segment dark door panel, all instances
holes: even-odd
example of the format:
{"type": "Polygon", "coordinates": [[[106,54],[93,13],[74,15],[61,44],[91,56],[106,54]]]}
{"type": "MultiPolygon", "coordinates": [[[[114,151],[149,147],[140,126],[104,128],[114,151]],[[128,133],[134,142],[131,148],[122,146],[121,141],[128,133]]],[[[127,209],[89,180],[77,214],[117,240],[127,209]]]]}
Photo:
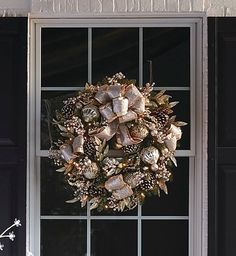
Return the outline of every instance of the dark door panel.
{"type": "Polygon", "coordinates": [[[0,201],[1,205],[0,212],[0,233],[13,223],[15,218],[21,219],[22,227],[15,230],[16,238],[13,243],[7,240],[0,241],[5,245],[3,255],[12,256],[25,255],[25,227],[26,205],[26,152],[27,120],[27,48],[27,18],[1,18],[0,21],[0,201]]]}
{"type": "Polygon", "coordinates": [[[235,203],[236,193],[236,121],[235,116],[236,102],[236,18],[208,18],[209,74],[209,142],[208,146],[209,166],[208,170],[209,188],[209,256],[232,256],[236,255],[236,223],[235,219],[236,211],[236,205],[235,203]]]}

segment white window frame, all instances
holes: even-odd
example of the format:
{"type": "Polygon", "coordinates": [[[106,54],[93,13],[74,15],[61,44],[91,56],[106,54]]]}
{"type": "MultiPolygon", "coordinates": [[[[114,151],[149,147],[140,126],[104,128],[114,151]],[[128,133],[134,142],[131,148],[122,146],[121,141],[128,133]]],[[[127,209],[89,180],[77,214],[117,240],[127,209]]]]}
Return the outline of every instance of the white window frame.
{"type": "MultiPolygon", "coordinates": [[[[139,27],[140,35],[142,35],[142,28],[147,27],[190,27],[191,70],[190,81],[191,89],[190,93],[191,99],[191,141],[190,150],[177,150],[177,156],[182,157],[189,157],[189,216],[141,216],[141,207],[138,206],[138,216],[111,216],[107,217],[99,216],[91,216],[89,209],[86,216],[78,216],[77,219],[87,219],[87,247],[88,251],[87,256],[90,256],[90,225],[92,219],[134,219],[138,221],[138,256],[141,256],[141,220],[146,219],[151,219],[155,220],[166,219],[187,219],[189,222],[189,256],[207,256],[207,84],[206,50],[205,25],[205,15],[197,15],[189,15],[174,17],[170,15],[169,17],[146,16],[138,17],[110,17],[109,20],[101,18],[51,19],[33,18],[29,20],[29,60],[28,99],[28,154],[27,177],[27,252],[31,252],[35,256],[40,256],[40,220],[45,218],[40,216],[40,190],[39,183],[40,175],[39,171],[40,157],[45,157],[49,154],[44,150],[40,150],[39,146],[40,144],[40,102],[37,96],[41,93],[41,29],[47,27],[82,27],[86,28],[95,27],[139,27]]],[[[88,49],[88,81],[91,82],[92,67],[91,60],[91,44],[88,49]]],[[[139,69],[141,72],[143,63],[142,57],[139,58],[139,69]]],[[[74,219],[77,217],[65,216],[64,219],[74,219]]],[[[142,82],[142,71],[138,80],[142,82]]],[[[182,87],[177,89],[187,90],[187,88],[182,87]]],[[[142,53],[142,48],[141,46],[138,53],[142,53]]],[[[57,90],[61,88],[51,88],[51,90],[57,90]]],[[[49,90],[45,86],[42,90],[49,90]]],[[[46,219],[50,219],[50,216],[45,216],[46,219]]],[[[91,38],[90,31],[87,36],[91,38]]],[[[56,216],[52,219],[59,219],[56,216]]],[[[76,88],[68,88],[72,90],[76,88]]]]}

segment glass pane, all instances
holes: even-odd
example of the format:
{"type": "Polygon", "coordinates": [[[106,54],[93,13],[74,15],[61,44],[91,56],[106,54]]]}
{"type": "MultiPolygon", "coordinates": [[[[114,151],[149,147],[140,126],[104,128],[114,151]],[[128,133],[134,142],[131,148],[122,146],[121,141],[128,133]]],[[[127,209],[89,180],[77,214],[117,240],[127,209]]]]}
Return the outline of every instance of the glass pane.
{"type": "Polygon", "coordinates": [[[177,160],[178,167],[173,169],[173,181],[167,182],[168,190],[168,195],[162,192],[160,198],[152,196],[153,197],[146,198],[145,202],[142,208],[142,214],[149,216],[153,215],[166,216],[188,216],[188,205],[189,183],[189,159],[180,157],[177,160]]]}
{"type": "Polygon", "coordinates": [[[144,28],[143,35],[143,46],[144,48],[143,52],[144,54],[143,58],[144,62],[144,80],[145,82],[149,81],[149,64],[146,60],[152,60],[153,66],[153,81],[159,86],[190,86],[190,28],[144,28]]]}
{"type": "Polygon", "coordinates": [[[88,68],[87,70],[88,62],[88,32],[87,28],[42,28],[42,52],[41,63],[42,73],[41,82],[43,87],[66,87],[83,86],[87,80],[88,68]]]}
{"type": "Polygon", "coordinates": [[[101,81],[105,76],[109,76],[114,74],[118,72],[121,72],[125,74],[127,78],[132,79],[138,80],[139,56],[139,28],[95,28],[93,30],[92,53],[93,73],[92,77],[94,82],[101,81]]]}
{"type": "Polygon", "coordinates": [[[73,198],[73,191],[70,186],[66,184],[63,174],[55,171],[56,167],[53,165],[51,160],[47,158],[41,158],[41,215],[86,215],[86,208],[81,208],[79,203],[69,204],[65,201],[73,198]]]}
{"type": "Polygon", "coordinates": [[[41,256],[50,256],[54,255],[59,256],[86,256],[86,221],[76,220],[41,220],[41,256]]]}
{"type": "Polygon", "coordinates": [[[178,101],[179,103],[173,108],[174,114],[175,116],[176,114],[176,120],[181,121],[187,122],[189,124],[186,126],[181,127],[183,133],[182,137],[180,141],[178,141],[178,150],[189,150],[190,148],[190,130],[191,126],[190,119],[190,91],[166,91],[166,94],[168,94],[172,97],[170,101],[178,101]]]}
{"type": "Polygon", "coordinates": [[[160,255],[171,256],[188,256],[188,221],[177,221],[173,220],[167,221],[168,220],[162,221],[154,221],[148,220],[146,221],[142,221],[142,242],[143,240],[142,249],[142,256],[160,255]]]}
{"type": "Polygon", "coordinates": [[[49,134],[51,134],[53,140],[57,140],[57,134],[52,126],[52,120],[55,116],[55,110],[60,109],[62,108],[63,104],[63,100],[64,100],[71,96],[75,94],[75,92],[61,91],[42,91],[41,94],[41,149],[44,150],[48,150],[50,147],[50,141],[49,134]]]}
{"type": "Polygon", "coordinates": [[[116,221],[110,220],[97,220],[92,222],[92,256],[133,256],[137,256],[137,221],[128,221],[126,220],[122,221],[114,220],[116,221]]]}
{"type": "Polygon", "coordinates": [[[121,212],[113,211],[106,211],[98,212],[96,209],[91,211],[91,215],[94,216],[136,216],[137,214],[137,206],[135,209],[121,212]]]}

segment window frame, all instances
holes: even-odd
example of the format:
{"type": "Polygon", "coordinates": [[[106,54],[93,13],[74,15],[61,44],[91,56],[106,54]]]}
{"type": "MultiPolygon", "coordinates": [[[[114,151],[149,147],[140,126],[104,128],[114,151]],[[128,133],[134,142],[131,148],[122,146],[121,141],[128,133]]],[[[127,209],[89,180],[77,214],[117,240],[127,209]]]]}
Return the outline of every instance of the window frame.
{"type": "MultiPolygon", "coordinates": [[[[204,59],[206,48],[203,34],[204,24],[204,16],[197,17],[151,17],[131,18],[123,17],[106,19],[90,18],[66,19],[30,19],[29,26],[29,53],[28,57],[29,65],[28,92],[28,154],[27,177],[27,251],[32,252],[34,256],[39,256],[40,248],[40,189],[38,179],[40,179],[39,172],[35,171],[40,164],[40,157],[47,157],[47,150],[40,150],[40,127],[40,120],[38,117],[41,108],[37,95],[41,95],[41,64],[40,60],[41,50],[41,29],[48,27],[82,27],[86,28],[97,27],[142,27],[159,27],[189,27],[191,46],[190,50],[191,60],[191,74],[190,78],[191,88],[190,92],[191,102],[191,140],[190,150],[181,150],[177,151],[177,156],[184,156],[189,157],[189,170],[195,170],[190,172],[189,178],[190,182],[189,199],[189,212],[188,219],[190,235],[189,250],[189,256],[207,256],[207,250],[207,168],[207,112],[206,65],[204,59]]],[[[87,221],[87,228],[90,228],[91,220],[89,211],[88,209],[87,216],[79,216],[80,220],[84,217],[87,221]]],[[[88,58],[90,67],[88,73],[89,83],[91,80],[91,51],[88,51],[88,58]]],[[[137,219],[139,228],[141,229],[141,220],[146,218],[137,219]]],[[[139,62],[141,66],[138,70],[141,70],[143,60],[141,56],[139,62]]],[[[138,249],[139,253],[137,256],[141,256],[141,244],[138,249]]],[[[111,219],[120,219],[120,217],[113,216],[111,219]]],[[[138,79],[142,82],[142,73],[138,79]]],[[[139,206],[138,211],[139,218],[141,210],[139,206]]],[[[137,239],[141,239],[140,231],[137,239]]],[[[90,245],[90,240],[87,244],[87,249],[90,245]]],[[[91,37],[90,31],[87,37],[91,37]]],[[[87,256],[91,256],[88,252],[87,256]]]]}

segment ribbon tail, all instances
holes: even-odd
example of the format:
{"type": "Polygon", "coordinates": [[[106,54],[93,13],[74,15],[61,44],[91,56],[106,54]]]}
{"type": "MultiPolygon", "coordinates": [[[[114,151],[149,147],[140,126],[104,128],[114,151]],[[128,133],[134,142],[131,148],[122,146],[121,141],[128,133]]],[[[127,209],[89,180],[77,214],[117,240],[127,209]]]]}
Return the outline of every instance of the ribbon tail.
{"type": "Polygon", "coordinates": [[[109,141],[116,133],[118,128],[118,122],[116,121],[112,121],[114,122],[109,123],[107,126],[100,129],[99,129],[97,133],[95,134],[94,135],[100,139],[109,141]]]}
{"type": "Polygon", "coordinates": [[[119,128],[117,135],[117,142],[122,145],[125,146],[134,144],[138,144],[138,143],[142,142],[142,139],[138,138],[132,138],[126,125],[122,124],[121,125],[120,123],[119,128]]]}

